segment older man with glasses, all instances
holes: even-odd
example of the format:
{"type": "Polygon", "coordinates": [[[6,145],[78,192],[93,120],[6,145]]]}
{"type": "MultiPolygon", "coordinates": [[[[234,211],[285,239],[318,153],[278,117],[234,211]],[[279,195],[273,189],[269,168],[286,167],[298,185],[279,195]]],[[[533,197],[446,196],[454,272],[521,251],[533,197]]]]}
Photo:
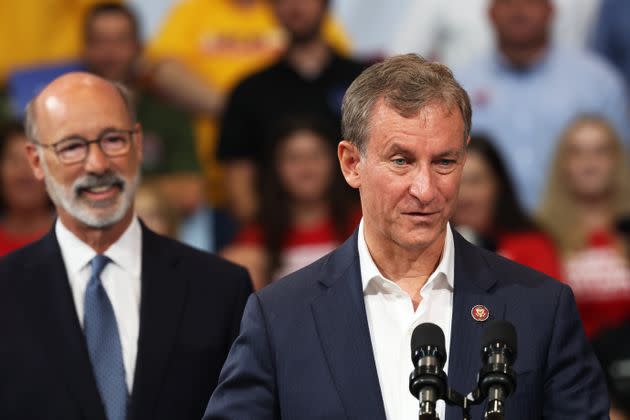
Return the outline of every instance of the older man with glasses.
{"type": "Polygon", "coordinates": [[[135,120],[127,89],[87,73],[71,73],[54,80],[27,106],[26,127],[29,142],[26,152],[36,178],[43,179],[59,216],[52,231],[41,240],[0,260],[0,332],[3,344],[0,365],[0,418],[23,419],[60,418],[68,419],[198,419],[202,415],[239,324],[245,301],[252,288],[248,274],[241,268],[158,235],[145,228],[134,214],[133,199],[140,177],[142,154],[142,128],[135,120]]]}

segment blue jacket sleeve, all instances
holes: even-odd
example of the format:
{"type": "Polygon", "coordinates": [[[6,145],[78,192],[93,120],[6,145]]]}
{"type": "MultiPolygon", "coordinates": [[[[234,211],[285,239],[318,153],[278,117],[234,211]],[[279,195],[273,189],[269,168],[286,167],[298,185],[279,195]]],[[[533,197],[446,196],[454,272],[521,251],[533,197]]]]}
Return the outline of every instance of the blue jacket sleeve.
{"type": "Polygon", "coordinates": [[[609,419],[609,400],[604,377],[600,366],[585,335],[572,291],[568,286],[563,286],[556,307],[555,323],[548,353],[545,383],[545,392],[546,397],[543,410],[543,418],[548,419],[609,419]]]}
{"type": "Polygon", "coordinates": [[[248,300],[241,323],[241,331],[230,351],[219,378],[219,383],[212,396],[207,407],[203,420],[268,420],[280,418],[277,400],[274,363],[264,314],[257,294],[251,294],[248,300]]]}

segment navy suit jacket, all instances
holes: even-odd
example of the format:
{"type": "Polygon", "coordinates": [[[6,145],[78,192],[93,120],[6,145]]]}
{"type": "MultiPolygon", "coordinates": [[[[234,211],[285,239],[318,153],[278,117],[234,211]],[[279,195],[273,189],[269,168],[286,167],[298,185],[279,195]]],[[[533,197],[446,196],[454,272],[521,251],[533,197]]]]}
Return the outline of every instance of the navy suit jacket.
{"type": "MultiPolygon", "coordinates": [[[[251,282],[246,271],[217,257],[198,251],[154,233],[142,226],[142,253],[140,323],[136,368],[128,415],[128,420],[157,419],[200,419],[217,382],[221,367],[238,332],[243,309],[251,290],[251,282]]],[[[83,333],[79,322],[60,249],[53,229],[47,236],[37,242],[0,259],[0,418],[15,420],[57,419],[62,420],[105,420],[105,414],[95,382],[83,333]]]]}
{"type": "MultiPolygon", "coordinates": [[[[246,307],[239,336],[233,346],[221,373],[218,386],[210,400],[204,419],[262,420],[273,419],[386,419],[373,353],[363,296],[356,233],[340,247],[324,258],[251,296],[246,307]]],[[[607,419],[609,406],[607,392],[602,372],[585,337],[570,288],[544,275],[474,246],[454,232],[455,246],[454,302],[449,360],[449,386],[466,395],[475,388],[477,374],[481,366],[481,341],[485,323],[476,321],[471,316],[471,308],[480,303],[490,310],[490,319],[507,319],[515,325],[518,336],[518,357],[514,367],[517,374],[517,390],[507,401],[507,419],[607,419]]],[[[460,410],[447,406],[447,420],[462,419],[460,410]]],[[[473,418],[481,418],[482,405],[472,409],[473,418]]]]}

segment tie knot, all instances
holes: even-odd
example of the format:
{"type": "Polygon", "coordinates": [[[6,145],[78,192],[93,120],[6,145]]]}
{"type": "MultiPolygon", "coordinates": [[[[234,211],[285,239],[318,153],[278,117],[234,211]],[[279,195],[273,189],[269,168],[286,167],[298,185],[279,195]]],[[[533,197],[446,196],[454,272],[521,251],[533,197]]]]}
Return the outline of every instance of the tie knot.
{"type": "Polygon", "coordinates": [[[90,263],[92,270],[92,276],[100,279],[100,275],[105,267],[111,260],[106,256],[101,254],[97,254],[91,261],[90,263]]]}

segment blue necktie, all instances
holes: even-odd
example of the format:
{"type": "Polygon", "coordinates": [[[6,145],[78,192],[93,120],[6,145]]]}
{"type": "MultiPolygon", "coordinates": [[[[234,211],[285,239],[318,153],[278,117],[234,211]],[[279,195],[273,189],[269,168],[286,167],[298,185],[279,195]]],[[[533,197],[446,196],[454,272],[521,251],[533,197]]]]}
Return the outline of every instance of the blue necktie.
{"type": "Polygon", "coordinates": [[[92,273],[85,292],[84,332],[95,379],[109,420],[125,420],[126,416],[128,395],[126,384],[121,345],[115,315],[110,301],[100,279],[101,272],[110,261],[108,257],[98,254],[90,262],[92,273]]]}

